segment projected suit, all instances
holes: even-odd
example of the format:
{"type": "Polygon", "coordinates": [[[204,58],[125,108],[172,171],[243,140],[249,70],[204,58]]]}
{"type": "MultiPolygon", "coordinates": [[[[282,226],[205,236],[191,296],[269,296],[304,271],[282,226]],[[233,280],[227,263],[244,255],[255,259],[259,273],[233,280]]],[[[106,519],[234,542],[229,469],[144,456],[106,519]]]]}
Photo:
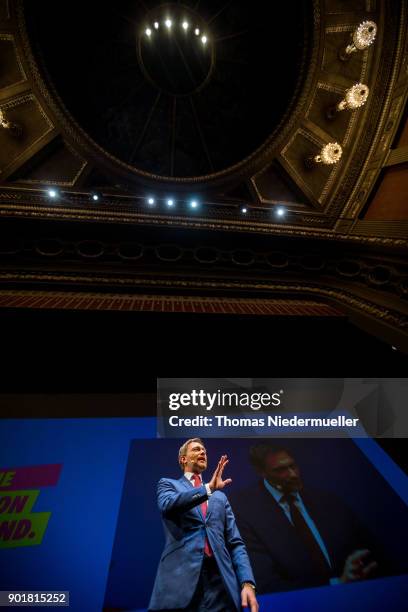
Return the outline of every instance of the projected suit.
{"type": "MultiPolygon", "coordinates": [[[[179,480],[164,478],[158,482],[158,505],[161,513],[165,535],[165,546],[161,557],[151,598],[149,610],[197,610],[204,609],[232,611],[240,610],[242,602],[249,605],[252,612],[257,612],[258,608],[254,592],[255,582],[245,547],[236,525],[232,509],[224,493],[217,489],[209,492],[209,485],[194,486],[184,474],[179,480]],[[202,504],[207,504],[204,518],[202,504]],[[210,579],[205,575],[209,566],[210,579]]],[[[221,476],[223,467],[228,461],[225,456],[221,460],[210,483],[214,483],[218,478],[220,483],[228,484],[230,480],[222,481],[221,476]]],[[[206,466],[206,456],[196,460],[204,470],[206,466]]]]}
{"type": "MultiPolygon", "coordinates": [[[[322,491],[304,491],[299,468],[291,454],[284,449],[261,443],[252,447],[250,453],[251,462],[264,479],[255,486],[245,491],[233,501],[238,525],[247,547],[259,591],[264,593],[366,579],[378,568],[370,553],[374,551],[374,545],[351,511],[332,495],[322,491]],[[286,501],[290,496],[297,510],[286,501]]],[[[377,549],[375,557],[380,561],[377,549]]]]}

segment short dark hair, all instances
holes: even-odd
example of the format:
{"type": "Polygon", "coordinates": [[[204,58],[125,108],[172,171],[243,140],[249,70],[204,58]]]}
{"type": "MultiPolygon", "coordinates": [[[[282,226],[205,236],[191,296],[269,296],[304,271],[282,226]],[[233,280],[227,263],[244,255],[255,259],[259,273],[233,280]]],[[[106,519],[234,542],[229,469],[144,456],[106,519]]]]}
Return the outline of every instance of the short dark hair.
{"type": "Polygon", "coordinates": [[[263,442],[254,445],[250,447],[249,454],[249,460],[251,464],[257,472],[262,472],[265,466],[266,457],[270,455],[284,452],[293,457],[293,453],[286,448],[274,444],[270,442],[263,442]]]}

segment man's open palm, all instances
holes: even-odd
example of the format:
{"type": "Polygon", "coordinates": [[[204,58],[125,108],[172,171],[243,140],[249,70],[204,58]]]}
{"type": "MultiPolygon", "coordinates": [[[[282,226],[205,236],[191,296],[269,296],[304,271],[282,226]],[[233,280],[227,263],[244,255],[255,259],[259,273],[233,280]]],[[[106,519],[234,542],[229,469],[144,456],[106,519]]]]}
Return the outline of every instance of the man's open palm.
{"type": "Polygon", "coordinates": [[[220,459],[209,484],[210,488],[212,492],[214,491],[223,489],[224,487],[232,482],[231,478],[224,480],[222,479],[223,471],[225,467],[229,461],[226,455],[222,455],[220,459]]]}

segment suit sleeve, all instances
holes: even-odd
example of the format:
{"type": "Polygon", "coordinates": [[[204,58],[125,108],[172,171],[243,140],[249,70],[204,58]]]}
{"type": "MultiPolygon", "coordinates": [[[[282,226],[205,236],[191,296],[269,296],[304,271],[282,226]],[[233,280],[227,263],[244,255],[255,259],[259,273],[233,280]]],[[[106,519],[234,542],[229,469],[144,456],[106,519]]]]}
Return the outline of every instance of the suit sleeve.
{"type": "Polygon", "coordinates": [[[244,582],[252,582],[255,586],[255,579],[252,571],[250,562],[245,545],[238,529],[233,512],[228,500],[226,500],[226,507],[225,538],[226,544],[231,556],[232,561],[238,581],[240,585],[244,582]]]}
{"type": "Polygon", "coordinates": [[[195,488],[191,486],[191,491],[187,490],[182,492],[177,492],[172,482],[167,479],[161,479],[158,484],[157,489],[157,497],[159,510],[164,517],[169,517],[186,512],[207,500],[208,497],[205,485],[195,488]]]}

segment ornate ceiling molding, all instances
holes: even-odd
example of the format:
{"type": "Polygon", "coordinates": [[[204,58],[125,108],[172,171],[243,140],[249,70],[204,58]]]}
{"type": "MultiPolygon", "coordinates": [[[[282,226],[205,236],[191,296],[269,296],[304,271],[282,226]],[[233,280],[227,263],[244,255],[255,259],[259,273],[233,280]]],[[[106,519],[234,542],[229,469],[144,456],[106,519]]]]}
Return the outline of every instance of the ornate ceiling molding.
{"type": "Polygon", "coordinates": [[[317,65],[319,50],[318,44],[320,27],[320,0],[313,0],[313,32],[309,32],[305,23],[305,40],[312,42],[308,58],[304,57],[302,66],[299,71],[297,84],[291,101],[284,116],[277,127],[264,144],[252,154],[231,167],[217,173],[187,178],[164,176],[143,171],[123,162],[98,145],[75,120],[58,94],[54,85],[49,77],[45,75],[34,54],[27,30],[24,9],[24,0],[15,0],[15,11],[23,55],[33,86],[39,93],[59,125],[64,136],[77,147],[80,154],[98,166],[102,166],[107,172],[115,174],[131,185],[169,185],[209,190],[248,178],[261,168],[272,158],[302,115],[314,81],[314,72],[317,65]]]}
{"type": "Polygon", "coordinates": [[[325,304],[354,320],[363,319],[388,341],[399,334],[408,349],[408,274],[405,261],[408,244],[408,221],[364,219],[368,198],[382,168],[406,153],[390,153],[408,94],[408,63],[407,0],[360,2],[356,9],[354,0],[313,0],[313,22],[306,32],[309,61],[303,63],[293,97],[282,122],[259,150],[225,171],[186,179],[169,178],[144,172],[122,162],[94,142],[82,127],[72,118],[43,67],[34,54],[25,23],[24,0],[10,2],[10,15],[0,12],[1,42],[8,46],[5,87],[0,87],[0,107],[10,114],[10,121],[22,123],[24,137],[18,141],[0,129],[0,216],[5,232],[4,246],[0,248],[0,284],[6,297],[44,287],[44,300],[57,294],[81,297],[83,292],[104,295],[103,299],[119,299],[121,293],[137,296],[155,294],[146,300],[170,300],[214,302],[224,296],[235,303],[260,300],[270,305],[283,300],[325,304]],[[339,50],[347,45],[355,26],[366,18],[376,21],[379,35],[371,48],[354,54],[347,63],[339,60],[339,50]],[[327,108],[338,103],[357,80],[371,89],[366,105],[358,110],[338,113],[334,120],[327,117],[327,108]],[[340,142],[344,153],[337,165],[309,169],[304,161],[330,142],[340,142]],[[163,204],[169,186],[179,204],[171,214],[163,204]],[[192,213],[186,204],[193,187],[203,206],[192,213]],[[146,207],[146,192],[154,187],[158,205],[153,210],[146,207]],[[60,199],[49,199],[46,189],[51,185],[60,185],[60,199]],[[273,213],[285,196],[286,216],[279,220],[273,213]],[[100,197],[97,202],[90,197],[95,185],[100,197]],[[242,202],[249,208],[246,215],[239,214],[242,202]],[[116,239],[106,237],[113,231],[116,239]]]}
{"type": "MultiPolygon", "coordinates": [[[[292,101],[282,122],[261,149],[235,166],[222,172],[190,179],[170,179],[172,190],[175,196],[186,197],[186,187],[193,186],[202,197],[206,213],[192,219],[181,213],[174,215],[143,213],[141,205],[127,206],[132,192],[140,200],[153,185],[161,193],[169,184],[169,178],[138,171],[119,161],[96,144],[74,120],[34,55],[25,23],[23,0],[12,2],[11,18],[3,23],[4,35],[14,40],[18,64],[28,81],[24,84],[26,95],[33,97],[54,127],[51,138],[62,137],[66,147],[82,162],[71,179],[51,177],[43,184],[59,184],[69,189],[63,206],[54,207],[44,196],[39,181],[28,178],[21,183],[4,180],[0,188],[0,213],[5,216],[32,216],[48,218],[98,221],[201,228],[276,234],[297,237],[308,236],[340,241],[368,243],[370,228],[374,230],[371,244],[402,248],[406,245],[396,224],[383,222],[380,232],[377,226],[367,225],[358,217],[388,155],[391,142],[399,123],[408,90],[407,55],[407,1],[366,3],[365,16],[378,21],[379,33],[374,45],[365,51],[355,54],[344,66],[338,58],[339,49],[345,44],[362,15],[361,11],[354,12],[352,0],[343,3],[341,10],[333,0],[313,2],[313,26],[304,32],[310,47],[308,62],[304,62],[292,101]],[[284,222],[274,222],[271,214],[280,199],[264,195],[256,179],[273,163],[279,163],[300,195],[287,201],[288,213],[284,222]],[[76,186],[92,173],[92,168],[101,170],[119,184],[102,205],[80,207],[81,193],[75,193],[76,186]],[[336,102],[356,79],[366,80],[370,87],[370,97],[364,109],[341,113],[342,117],[328,124],[325,112],[328,101],[336,102]],[[336,166],[309,171],[304,164],[305,155],[313,153],[335,135],[344,148],[343,157],[336,166]],[[223,194],[241,182],[252,185],[253,202],[244,202],[250,209],[246,218],[239,218],[239,203],[227,201],[223,194]],[[39,189],[27,192],[26,184],[39,189]],[[9,200],[18,200],[18,204],[8,205],[9,200]]],[[[26,148],[20,162],[11,166],[4,176],[13,172],[31,154],[26,148]]],[[[41,153],[45,153],[48,140],[41,141],[41,153]]],[[[5,97],[5,105],[14,99],[5,97]]],[[[0,99],[6,94],[0,89],[0,99]]]]}

